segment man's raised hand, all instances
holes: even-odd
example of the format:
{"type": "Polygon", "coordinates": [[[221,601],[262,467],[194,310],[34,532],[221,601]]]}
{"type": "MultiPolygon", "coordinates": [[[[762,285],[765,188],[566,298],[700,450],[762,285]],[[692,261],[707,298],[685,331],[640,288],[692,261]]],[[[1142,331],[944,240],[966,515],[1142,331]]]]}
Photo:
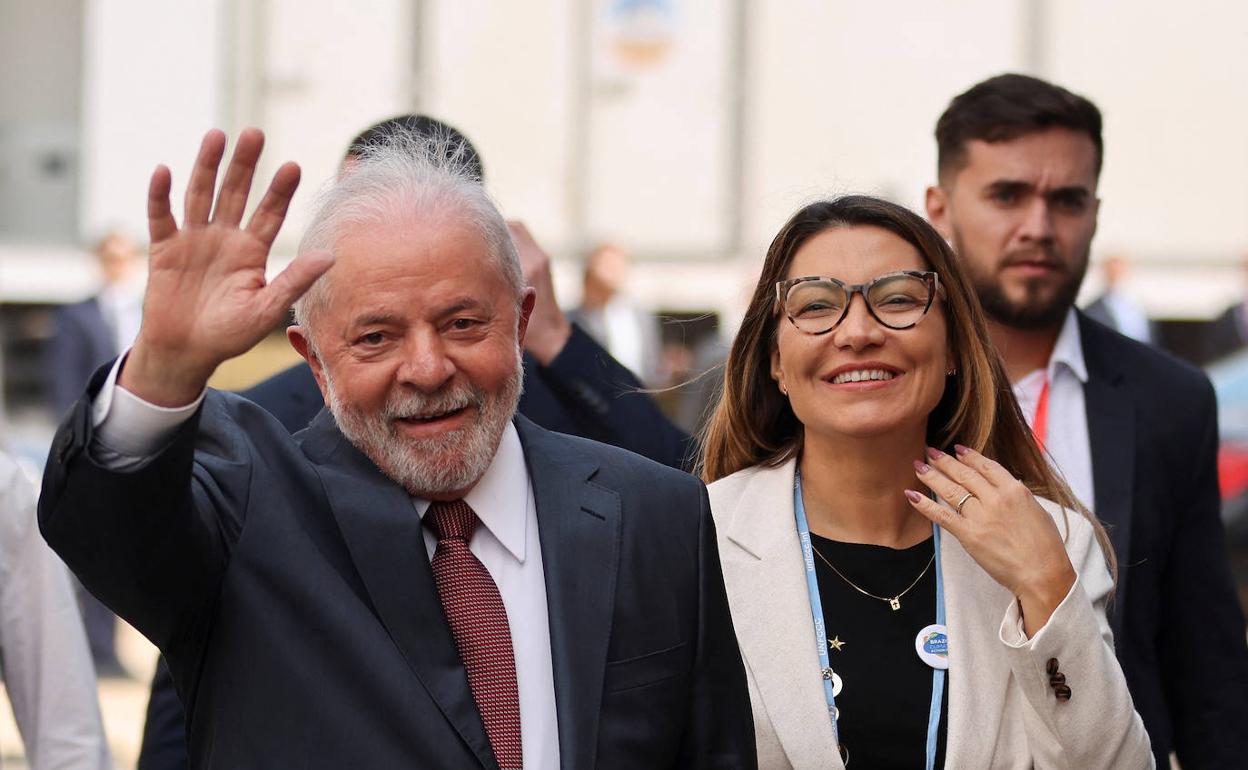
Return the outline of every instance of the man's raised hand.
{"type": "Polygon", "coordinates": [[[264,139],[259,129],[246,129],[241,133],[214,204],[215,182],[227,139],[222,131],[212,130],[205,135],[186,189],[183,225],[179,228],[170,211],[171,172],[159,165],[152,176],[147,200],[151,244],[149,274],[141,329],[118,383],[139,397],[161,406],[178,406],[193,402],[219,364],[250,349],[281,321],[289,306],[332,265],[333,256],[325,252],[302,253],[270,283],[265,280],[267,256],[284,220],[300,176],[298,165],[286,163],[278,169],[267,191],[244,229],[241,223],[264,139]]]}

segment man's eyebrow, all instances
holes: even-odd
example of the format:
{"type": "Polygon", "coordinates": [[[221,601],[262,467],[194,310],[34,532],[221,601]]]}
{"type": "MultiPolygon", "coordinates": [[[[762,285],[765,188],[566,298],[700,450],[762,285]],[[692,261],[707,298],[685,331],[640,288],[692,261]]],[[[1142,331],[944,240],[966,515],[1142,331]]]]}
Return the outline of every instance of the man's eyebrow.
{"type": "Polygon", "coordinates": [[[438,317],[444,317],[468,310],[480,310],[486,307],[484,303],[472,297],[463,297],[453,302],[442,309],[438,313],[438,317]]]}
{"type": "Polygon", "coordinates": [[[386,325],[396,323],[398,319],[397,315],[385,313],[370,313],[372,314],[361,315],[351,321],[351,328],[374,325],[386,325]]]}
{"type": "Polygon", "coordinates": [[[1034,188],[1033,184],[1024,180],[1006,179],[998,179],[989,183],[984,189],[994,192],[1003,191],[1018,192],[1030,190],[1034,188]]]}

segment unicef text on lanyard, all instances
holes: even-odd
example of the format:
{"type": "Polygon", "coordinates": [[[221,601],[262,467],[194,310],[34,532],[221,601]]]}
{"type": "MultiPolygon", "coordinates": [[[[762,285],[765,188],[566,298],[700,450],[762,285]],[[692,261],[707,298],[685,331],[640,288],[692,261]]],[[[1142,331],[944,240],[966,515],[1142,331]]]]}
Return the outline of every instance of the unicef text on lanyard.
{"type": "MultiPolygon", "coordinates": [[[[804,562],[822,680],[829,714],[837,744],[843,752],[843,758],[848,766],[848,757],[840,743],[837,722],[839,712],[835,704],[833,679],[840,677],[831,669],[822,604],[819,592],[809,528],[803,501],[800,473],[796,473],[794,488],[794,505],[797,529],[804,562]]],[[[933,665],[933,681],[926,744],[925,770],[934,770],[941,707],[945,682],[945,669],[933,665]]],[[[941,530],[933,524],[936,578],[936,625],[943,631],[945,624],[940,546],[941,530]]],[[[930,626],[920,631],[920,638],[934,627],[930,626]]],[[[930,656],[920,656],[931,665],[930,656]]]]}

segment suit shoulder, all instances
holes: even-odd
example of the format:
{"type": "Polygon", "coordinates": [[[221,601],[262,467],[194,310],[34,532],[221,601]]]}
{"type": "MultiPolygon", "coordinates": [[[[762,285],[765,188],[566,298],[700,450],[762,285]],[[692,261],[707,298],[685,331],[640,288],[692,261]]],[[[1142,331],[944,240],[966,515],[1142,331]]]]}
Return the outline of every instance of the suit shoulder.
{"type": "Polygon", "coordinates": [[[546,432],[550,439],[566,445],[569,450],[577,455],[593,459],[601,465],[600,473],[608,477],[636,483],[648,483],[671,484],[696,488],[701,486],[701,482],[695,477],[686,472],[660,463],[628,450],[591,439],[540,429],[546,432]]]}
{"type": "Polygon", "coordinates": [[[744,468],[724,477],[718,479],[707,485],[708,494],[710,498],[713,510],[724,507],[728,503],[736,498],[755,476],[765,469],[765,466],[756,465],[744,468]]]}
{"type": "Polygon", "coordinates": [[[1212,385],[1203,371],[1194,365],[1158,348],[1127,337],[1085,316],[1082,320],[1084,331],[1084,354],[1090,364],[1100,368],[1101,364],[1121,370],[1132,384],[1146,385],[1144,389],[1153,392],[1166,399],[1202,397],[1213,398],[1212,385]]]}

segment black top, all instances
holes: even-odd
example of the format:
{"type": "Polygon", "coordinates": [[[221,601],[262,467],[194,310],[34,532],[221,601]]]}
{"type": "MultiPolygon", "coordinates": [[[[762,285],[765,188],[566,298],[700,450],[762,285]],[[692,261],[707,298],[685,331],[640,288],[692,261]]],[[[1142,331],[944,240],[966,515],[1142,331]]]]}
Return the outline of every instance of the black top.
{"type": "MultiPolygon", "coordinates": [[[[858,587],[877,596],[894,596],[907,588],[933,557],[933,538],[902,551],[875,545],[835,542],[812,533],[817,577],[829,643],[829,662],[842,681],[842,691],[834,698],[839,712],[838,726],[840,742],[847,751],[851,768],[914,770],[923,768],[934,671],[915,654],[914,639],[921,629],[936,622],[936,569],[934,563],[910,591],[900,598],[900,610],[892,610],[888,602],[860,594],[827,566],[825,558],[858,587]],[[838,651],[831,642],[842,642],[838,651]]],[[[948,702],[948,680],[947,676],[937,739],[936,768],[944,765],[948,702]]]]}

